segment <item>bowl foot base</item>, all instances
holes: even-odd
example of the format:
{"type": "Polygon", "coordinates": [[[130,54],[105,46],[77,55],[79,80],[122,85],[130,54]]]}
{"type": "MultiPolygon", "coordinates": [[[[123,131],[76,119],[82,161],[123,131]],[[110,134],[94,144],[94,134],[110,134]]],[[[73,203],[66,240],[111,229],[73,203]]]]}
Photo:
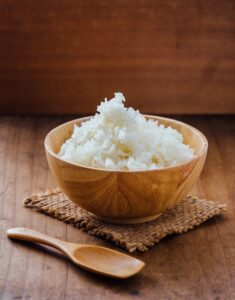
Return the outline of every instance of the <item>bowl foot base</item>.
{"type": "Polygon", "coordinates": [[[161,213],[154,215],[146,217],[134,218],[126,218],[128,219],[122,218],[110,218],[102,217],[92,213],[89,213],[92,215],[97,218],[110,223],[119,224],[138,224],[143,223],[154,220],[155,219],[159,217],[162,213],[161,213]]]}

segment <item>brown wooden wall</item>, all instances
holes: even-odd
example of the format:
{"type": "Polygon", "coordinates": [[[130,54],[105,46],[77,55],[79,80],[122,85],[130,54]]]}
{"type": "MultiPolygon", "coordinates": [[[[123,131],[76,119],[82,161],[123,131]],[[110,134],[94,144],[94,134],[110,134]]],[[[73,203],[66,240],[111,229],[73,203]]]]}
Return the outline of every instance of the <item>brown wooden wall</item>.
{"type": "Polygon", "coordinates": [[[128,105],[134,106],[144,112],[157,114],[168,113],[235,113],[235,0],[205,0],[164,0],[160,1],[152,0],[101,1],[79,0],[0,0],[0,113],[70,113],[89,114],[94,112],[98,102],[105,97],[111,97],[114,91],[122,91],[126,96],[128,105]]]}

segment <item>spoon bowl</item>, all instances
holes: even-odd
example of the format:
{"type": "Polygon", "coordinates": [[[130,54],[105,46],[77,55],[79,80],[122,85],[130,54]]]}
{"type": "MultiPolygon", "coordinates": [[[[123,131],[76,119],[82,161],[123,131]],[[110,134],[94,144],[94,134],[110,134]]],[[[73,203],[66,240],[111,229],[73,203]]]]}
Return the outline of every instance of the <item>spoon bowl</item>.
{"type": "Polygon", "coordinates": [[[12,228],[7,230],[7,236],[10,238],[44,244],[55,248],[61,251],[66,255],[77,265],[85,269],[93,272],[98,274],[110,277],[122,279],[130,277],[136,274],[145,266],[144,262],[140,260],[118,251],[105,247],[98,246],[94,245],[78,244],[73,243],[60,240],[41,233],[37,231],[25,228],[12,228]]]}
{"type": "Polygon", "coordinates": [[[123,253],[108,248],[97,246],[87,245],[83,245],[76,248],[73,253],[73,257],[70,257],[74,263],[79,265],[83,264],[83,268],[90,271],[94,271],[101,274],[113,277],[122,278],[127,278],[137,273],[144,267],[144,263],[138,259],[132,257],[123,253]]]}

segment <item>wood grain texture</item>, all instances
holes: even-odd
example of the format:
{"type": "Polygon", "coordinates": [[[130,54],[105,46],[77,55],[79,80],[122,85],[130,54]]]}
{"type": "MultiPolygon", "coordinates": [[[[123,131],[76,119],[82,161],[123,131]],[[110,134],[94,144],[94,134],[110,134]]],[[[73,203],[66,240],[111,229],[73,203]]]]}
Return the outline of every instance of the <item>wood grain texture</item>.
{"type": "Polygon", "coordinates": [[[197,117],[182,117],[181,120],[194,126],[203,132],[207,136],[209,143],[209,151],[204,170],[194,190],[195,194],[215,201],[227,203],[229,208],[228,219],[218,221],[211,221],[188,233],[178,236],[173,236],[164,240],[155,248],[137,257],[146,262],[146,267],[139,275],[126,281],[118,281],[93,275],[76,267],[60,254],[49,249],[30,245],[22,242],[14,243],[7,239],[5,232],[8,228],[16,226],[27,226],[67,241],[109,246],[108,242],[93,237],[73,227],[41,214],[33,212],[24,208],[21,199],[35,191],[55,186],[48,169],[43,147],[43,141],[47,132],[57,125],[68,120],[67,118],[27,117],[0,117],[0,231],[0,298],[4,300],[13,299],[80,299],[87,300],[112,299],[117,300],[128,299],[193,299],[197,300],[212,299],[224,299],[233,300],[235,296],[235,201],[235,155],[235,141],[234,137],[235,121],[233,117],[197,117]]]}
{"type": "Polygon", "coordinates": [[[123,224],[133,223],[140,223],[155,219],[159,214],[163,213],[166,209],[173,208],[177,203],[185,198],[197,180],[203,168],[207,153],[208,143],[205,137],[201,132],[189,125],[173,119],[150,116],[145,117],[155,120],[160,124],[171,127],[178,130],[182,135],[184,139],[184,143],[196,150],[193,159],[177,165],[159,170],[143,171],[110,171],[106,169],[98,169],[70,163],[61,159],[57,154],[65,141],[70,138],[74,128],[74,124],[79,125],[88,120],[90,118],[79,118],[63,124],[55,128],[49,132],[45,140],[45,146],[46,154],[50,169],[59,186],[66,194],[70,199],[83,208],[107,221],[123,224]]]}
{"type": "Polygon", "coordinates": [[[204,1],[182,0],[178,1],[162,0],[94,1],[69,0],[65,1],[50,0],[46,2],[25,0],[0,1],[0,113],[43,113],[47,114],[76,113],[87,115],[95,112],[96,106],[105,97],[111,97],[116,90],[124,92],[128,100],[128,105],[141,109],[146,113],[235,113],[235,2],[231,0],[224,1],[214,0],[204,1]]]}

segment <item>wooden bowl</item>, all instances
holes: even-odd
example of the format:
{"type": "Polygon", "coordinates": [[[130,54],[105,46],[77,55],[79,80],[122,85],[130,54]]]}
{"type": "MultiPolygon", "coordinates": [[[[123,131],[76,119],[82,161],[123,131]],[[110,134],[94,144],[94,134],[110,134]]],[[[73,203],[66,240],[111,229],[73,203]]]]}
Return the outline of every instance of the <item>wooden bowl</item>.
{"type": "Polygon", "coordinates": [[[170,126],[178,130],[184,136],[184,143],[188,144],[197,151],[191,160],[175,166],[156,170],[140,171],[122,171],[99,169],[75,164],[62,160],[57,154],[63,142],[71,136],[74,124],[79,124],[89,119],[89,117],[82,118],[70,121],[59,126],[50,131],[45,139],[45,147],[47,159],[51,170],[58,184],[64,192],[70,199],[83,208],[99,217],[108,221],[119,223],[139,223],[154,219],[167,209],[173,207],[186,196],[198,178],[202,170],[206,157],[208,145],[207,140],[203,134],[196,129],[184,123],[171,119],[147,115],[144,117],[153,119],[166,126],[170,126]]]}

